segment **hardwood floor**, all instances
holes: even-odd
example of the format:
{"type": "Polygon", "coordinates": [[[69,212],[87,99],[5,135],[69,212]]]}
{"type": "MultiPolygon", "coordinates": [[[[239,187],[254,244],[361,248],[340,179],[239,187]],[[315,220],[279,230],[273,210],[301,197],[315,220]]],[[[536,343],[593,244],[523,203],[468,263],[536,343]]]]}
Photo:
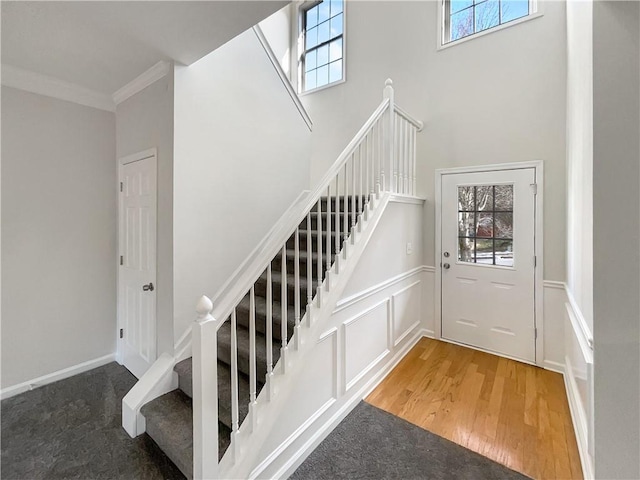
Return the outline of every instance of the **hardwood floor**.
{"type": "Polygon", "coordinates": [[[365,400],[369,403],[485,456],[535,479],[582,479],[582,471],[562,376],[557,373],[456,345],[430,339],[423,338],[365,400]]]}

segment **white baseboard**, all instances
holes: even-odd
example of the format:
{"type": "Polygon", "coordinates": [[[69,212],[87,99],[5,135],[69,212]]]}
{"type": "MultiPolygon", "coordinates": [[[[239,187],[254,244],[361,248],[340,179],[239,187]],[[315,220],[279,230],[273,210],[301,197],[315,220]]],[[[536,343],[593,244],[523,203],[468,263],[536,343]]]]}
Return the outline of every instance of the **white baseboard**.
{"type": "Polygon", "coordinates": [[[5,388],[0,391],[0,398],[5,399],[34,389],[60,380],[65,379],[84,372],[104,365],[111,362],[115,361],[116,354],[113,353],[91,360],[35,378],[19,384],[5,388]]]}
{"type": "Polygon", "coordinates": [[[549,360],[544,360],[543,365],[544,369],[552,371],[564,375],[565,371],[565,365],[562,363],[549,360]]]}

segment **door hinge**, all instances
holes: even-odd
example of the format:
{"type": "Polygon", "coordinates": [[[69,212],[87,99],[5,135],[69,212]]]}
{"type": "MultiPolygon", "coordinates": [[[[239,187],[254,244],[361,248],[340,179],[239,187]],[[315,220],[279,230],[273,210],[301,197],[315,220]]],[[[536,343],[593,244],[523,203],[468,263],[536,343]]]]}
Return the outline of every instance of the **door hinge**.
{"type": "Polygon", "coordinates": [[[533,264],[534,262],[534,267],[537,267],[537,256],[534,256],[534,260],[533,264]]]}
{"type": "Polygon", "coordinates": [[[530,184],[530,186],[534,195],[537,195],[538,191],[537,187],[537,183],[532,183],[534,184],[530,184]]]}
{"type": "Polygon", "coordinates": [[[119,336],[121,340],[123,337],[123,329],[121,328],[119,332],[119,336]]]}
{"type": "Polygon", "coordinates": [[[534,329],[534,333],[535,339],[536,341],[538,337],[538,330],[536,326],[534,329]]]}
{"type": "Polygon", "coordinates": [[[123,263],[123,257],[121,254],[120,259],[120,264],[122,267],[123,263]]]}
{"type": "Polygon", "coordinates": [[[120,182],[120,192],[123,192],[123,182],[120,182]]]}

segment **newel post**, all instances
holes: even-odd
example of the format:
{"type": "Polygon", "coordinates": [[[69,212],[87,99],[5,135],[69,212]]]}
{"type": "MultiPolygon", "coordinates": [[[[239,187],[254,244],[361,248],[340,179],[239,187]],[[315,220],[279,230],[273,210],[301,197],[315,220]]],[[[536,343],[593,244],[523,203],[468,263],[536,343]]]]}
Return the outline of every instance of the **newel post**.
{"type": "Polygon", "coordinates": [[[218,405],[217,382],[217,334],[216,321],[212,315],[213,303],[208,297],[202,295],[196,307],[197,318],[193,326],[192,332],[193,410],[193,467],[194,479],[218,479],[218,405]]]}
{"type": "Polygon", "coordinates": [[[389,77],[385,82],[385,87],[383,91],[383,99],[389,99],[388,119],[386,123],[385,148],[384,160],[382,167],[381,175],[382,189],[385,190],[393,191],[394,179],[397,174],[394,170],[395,132],[395,104],[393,82],[389,77]],[[387,170],[388,174],[385,178],[384,170],[387,170]]]}

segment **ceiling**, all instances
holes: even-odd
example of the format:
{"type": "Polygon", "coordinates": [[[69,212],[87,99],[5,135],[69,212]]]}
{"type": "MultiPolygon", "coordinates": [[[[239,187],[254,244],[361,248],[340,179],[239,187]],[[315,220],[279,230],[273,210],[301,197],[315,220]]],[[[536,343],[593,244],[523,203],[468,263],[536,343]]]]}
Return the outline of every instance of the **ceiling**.
{"type": "Polygon", "coordinates": [[[249,1],[1,1],[1,54],[2,63],[63,80],[101,93],[110,95],[162,60],[189,65],[289,3],[288,1],[259,0],[249,1]]]}

